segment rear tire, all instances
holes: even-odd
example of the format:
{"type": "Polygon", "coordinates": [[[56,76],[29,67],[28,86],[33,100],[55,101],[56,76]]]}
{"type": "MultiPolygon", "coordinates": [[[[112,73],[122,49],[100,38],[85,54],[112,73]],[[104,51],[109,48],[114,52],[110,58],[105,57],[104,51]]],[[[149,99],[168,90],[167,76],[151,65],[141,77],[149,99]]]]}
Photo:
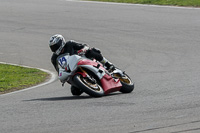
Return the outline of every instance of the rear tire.
{"type": "Polygon", "coordinates": [[[125,72],[123,77],[121,76],[119,75],[121,74],[115,74],[114,77],[118,78],[120,81],[122,85],[121,90],[120,88],[120,92],[125,93],[131,93],[134,89],[134,84],[129,76],[128,76],[125,72]]]}
{"type": "Polygon", "coordinates": [[[104,95],[104,91],[103,89],[99,84],[90,82],[90,80],[87,80],[89,79],[83,77],[82,75],[78,74],[73,77],[74,84],[77,84],[75,85],[89,95],[93,97],[100,97],[104,95]]]}

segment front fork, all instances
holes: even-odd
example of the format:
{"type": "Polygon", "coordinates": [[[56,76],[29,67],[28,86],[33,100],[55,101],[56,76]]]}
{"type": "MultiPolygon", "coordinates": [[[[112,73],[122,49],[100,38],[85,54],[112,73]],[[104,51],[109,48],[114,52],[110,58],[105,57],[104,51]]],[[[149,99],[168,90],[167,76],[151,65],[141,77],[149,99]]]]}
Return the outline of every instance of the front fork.
{"type": "Polygon", "coordinates": [[[80,74],[85,78],[87,78],[87,80],[94,84],[96,84],[96,81],[93,77],[92,79],[90,75],[88,75],[88,74],[84,69],[80,67],[81,72],[76,72],[80,74]]]}
{"type": "MultiPolygon", "coordinates": [[[[89,76],[86,71],[84,71],[80,66],[80,71],[76,72],[73,76],[77,74],[79,74],[83,76],[85,79],[85,77],[89,77],[89,76]]],[[[71,84],[70,81],[66,80],[62,80],[61,82],[63,87],[66,81],[67,82],[70,84],[71,84]]],[[[62,74],[63,74],[63,73],[62,72],[62,74]]]]}

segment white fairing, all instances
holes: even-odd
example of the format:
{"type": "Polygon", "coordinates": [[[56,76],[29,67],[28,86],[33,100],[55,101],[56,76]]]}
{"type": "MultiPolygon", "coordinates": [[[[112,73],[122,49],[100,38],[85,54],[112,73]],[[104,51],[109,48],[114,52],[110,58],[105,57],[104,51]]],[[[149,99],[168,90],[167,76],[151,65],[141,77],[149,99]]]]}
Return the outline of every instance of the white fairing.
{"type": "MultiPolygon", "coordinates": [[[[57,59],[57,61],[59,65],[59,80],[64,83],[64,82],[69,81],[70,77],[76,72],[77,67],[77,63],[82,59],[87,59],[87,58],[79,56],[80,55],[71,55],[71,56],[68,54],[64,54],[60,56],[57,59]]],[[[103,77],[106,73],[106,71],[101,68],[97,68],[91,65],[78,65],[83,68],[87,68],[87,69],[92,71],[93,73],[97,75],[99,79],[102,79],[103,77]]],[[[112,72],[115,73],[120,73],[118,74],[123,75],[123,72],[121,70],[117,69],[116,70],[112,72]]]]}
{"type": "Polygon", "coordinates": [[[63,82],[66,80],[67,80],[67,79],[70,75],[70,73],[65,72],[65,69],[59,69],[59,79],[62,83],[63,82]]]}
{"type": "Polygon", "coordinates": [[[81,57],[77,55],[73,55],[71,56],[68,54],[64,54],[66,55],[62,55],[57,58],[57,59],[59,66],[59,78],[61,82],[65,82],[63,81],[68,80],[68,78],[71,74],[72,76],[73,71],[76,69],[78,61],[79,61],[81,57]],[[71,71],[67,72],[65,68],[68,68],[66,69],[71,71]]]}
{"type": "Polygon", "coordinates": [[[77,55],[72,55],[72,57],[71,55],[69,59],[68,57],[69,67],[71,71],[72,71],[76,69],[78,61],[82,58],[81,57],[77,55]]]}

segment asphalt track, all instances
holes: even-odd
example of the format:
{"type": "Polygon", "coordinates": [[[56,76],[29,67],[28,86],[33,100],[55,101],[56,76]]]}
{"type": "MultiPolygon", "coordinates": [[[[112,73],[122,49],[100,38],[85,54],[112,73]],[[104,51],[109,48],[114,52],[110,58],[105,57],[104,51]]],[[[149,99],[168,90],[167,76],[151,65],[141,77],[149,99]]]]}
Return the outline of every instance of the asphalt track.
{"type": "Polygon", "coordinates": [[[116,4],[85,2],[80,2],[61,0],[0,0],[0,61],[41,68],[54,71],[54,69],[50,62],[51,53],[48,47],[48,41],[51,35],[58,33],[63,34],[67,40],[72,39],[77,41],[86,43],[92,46],[100,48],[105,56],[116,65],[124,70],[131,76],[135,83],[135,89],[133,93],[127,94],[116,93],[100,98],[91,98],[85,94],[80,97],[73,97],[70,92],[69,85],[62,87],[58,80],[50,84],[21,92],[0,96],[0,133],[105,133],[147,133],[151,132],[156,133],[171,133],[200,132],[200,92],[199,88],[200,84],[200,44],[200,9],[190,8],[182,8],[155,6],[149,6],[125,4],[116,4]]]}

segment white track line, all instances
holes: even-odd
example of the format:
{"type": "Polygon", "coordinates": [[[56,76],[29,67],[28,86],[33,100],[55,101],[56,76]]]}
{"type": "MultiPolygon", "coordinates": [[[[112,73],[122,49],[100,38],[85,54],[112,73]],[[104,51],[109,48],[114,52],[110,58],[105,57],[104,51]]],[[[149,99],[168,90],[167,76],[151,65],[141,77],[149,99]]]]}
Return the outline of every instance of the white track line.
{"type": "Polygon", "coordinates": [[[167,8],[182,9],[193,9],[200,10],[200,8],[192,7],[188,7],[174,6],[160,5],[155,5],[143,4],[139,4],[125,3],[110,2],[105,2],[95,1],[91,1],[77,0],[64,0],[70,2],[75,2],[90,3],[104,4],[119,5],[127,5],[131,6],[129,5],[135,6],[150,7],[162,7],[167,8]]]}
{"type": "MultiPolygon", "coordinates": [[[[55,73],[48,70],[43,69],[39,68],[35,68],[38,69],[45,72],[50,74],[51,76],[51,78],[46,82],[44,82],[35,86],[34,86],[20,90],[19,90],[12,92],[4,94],[1,94],[0,96],[3,96],[17,93],[29,90],[39,87],[46,85],[51,83],[57,79],[57,75],[55,73]]],[[[34,68],[34,67],[27,66],[15,64],[10,63],[0,62],[0,64],[6,64],[11,65],[24,67],[29,68],[34,68]]]]}

